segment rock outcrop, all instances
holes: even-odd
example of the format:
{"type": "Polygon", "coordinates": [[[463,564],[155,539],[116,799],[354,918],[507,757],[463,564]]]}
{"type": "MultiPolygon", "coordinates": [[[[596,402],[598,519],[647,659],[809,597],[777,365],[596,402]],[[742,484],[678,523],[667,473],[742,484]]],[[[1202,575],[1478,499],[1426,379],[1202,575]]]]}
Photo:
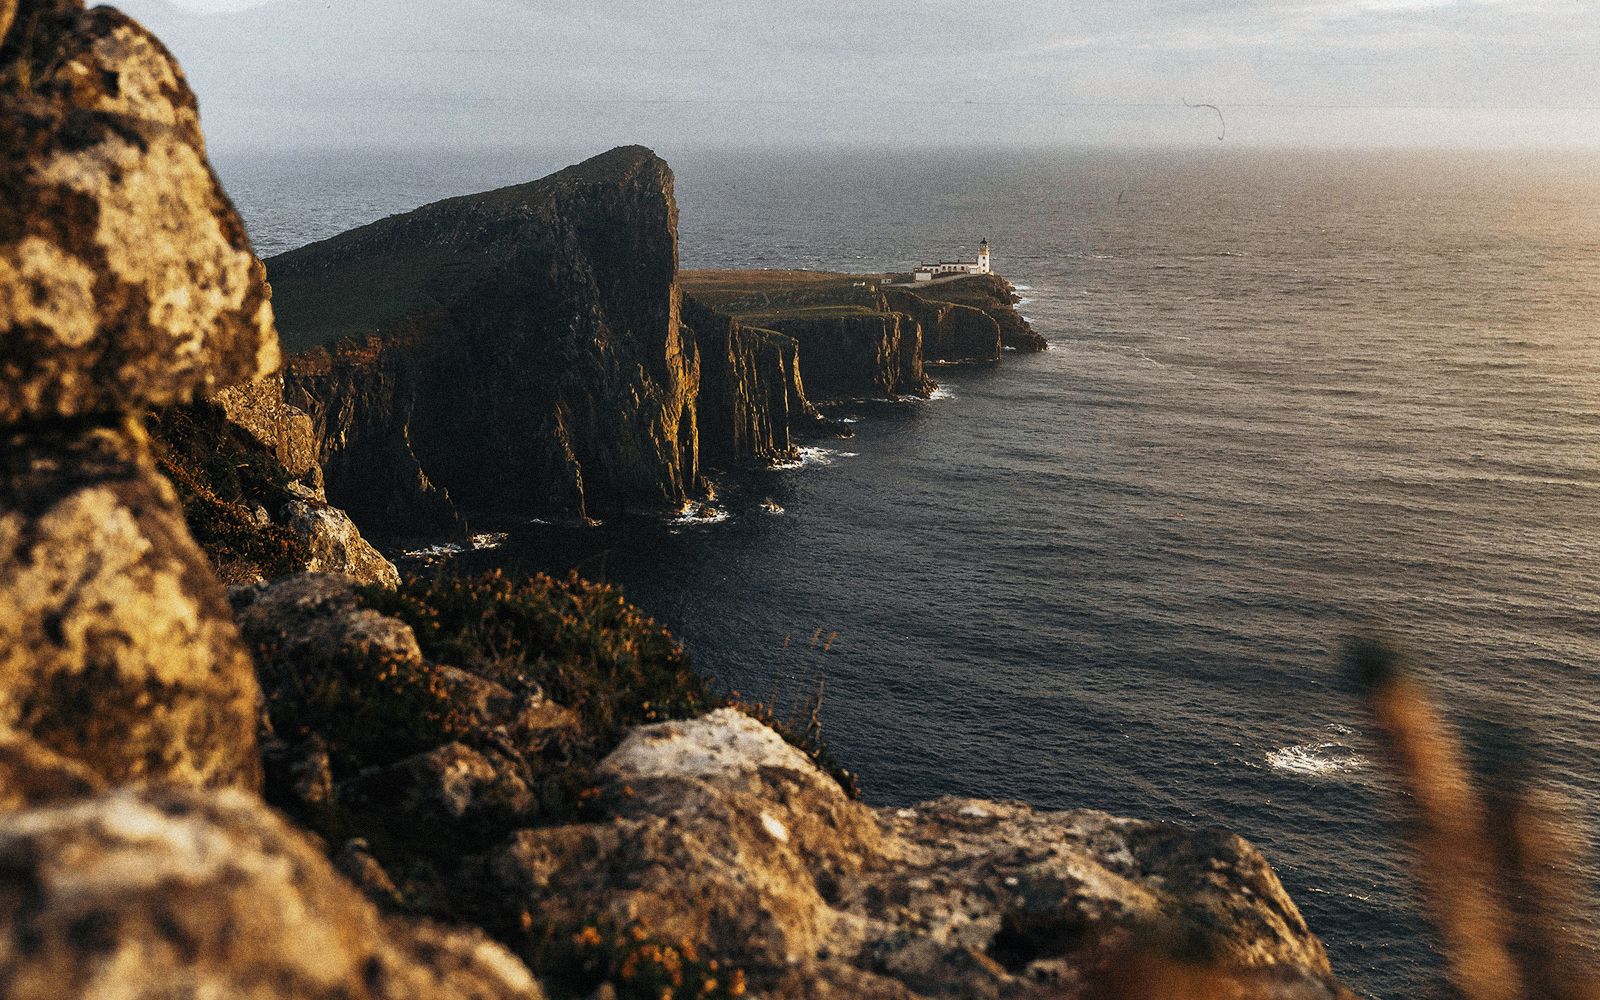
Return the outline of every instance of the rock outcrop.
{"type": "Polygon", "coordinates": [[[972,276],[915,289],[913,293],[924,299],[972,307],[988,315],[998,325],[1003,347],[1021,352],[1035,352],[1047,350],[1049,346],[1045,338],[1036,332],[1014,306],[1022,301],[1008,281],[996,274],[972,276]]]}
{"type": "Polygon", "coordinates": [[[322,491],[323,481],[316,430],[309,416],[302,410],[286,402],[284,376],[280,370],[267,377],[227,388],[217,393],[214,401],[228,421],[246,432],[271,453],[292,479],[300,481],[318,493],[322,491]]]}
{"type": "Polygon", "coordinates": [[[911,291],[899,288],[884,288],[882,292],[886,309],[907,314],[916,320],[922,331],[922,349],[925,360],[944,362],[992,362],[1001,359],[1002,337],[999,324],[988,313],[971,306],[925,299],[911,291]]]}
{"type": "Polygon", "coordinates": [[[303,568],[307,571],[343,574],[362,582],[394,587],[400,584],[398,569],[363,537],[347,513],[312,496],[288,501],[280,514],[286,528],[306,546],[308,557],[303,568]]]}
{"type": "Polygon", "coordinates": [[[174,997],[249,997],[267,1000],[537,1000],[544,995],[525,967],[502,947],[476,932],[384,918],[306,839],[252,798],[236,791],[212,793],[165,789],[114,792],[0,816],[0,865],[12,890],[0,894],[0,994],[15,1000],[163,1000],[174,997]]]}
{"type": "Polygon", "coordinates": [[[0,452],[0,721],[115,782],[149,779],[198,784],[256,786],[260,780],[255,731],[259,695],[253,669],[238,639],[222,589],[186,529],[176,493],[155,471],[143,431],[131,421],[123,426],[6,432],[0,452]]]}
{"type": "Polygon", "coordinates": [[[909,808],[871,809],[854,801],[778,735],[737,710],[723,709],[701,718],[637,729],[598,767],[597,822],[519,831],[487,858],[483,876],[509,927],[533,914],[532,942],[553,925],[583,936],[582,928],[628,928],[745,975],[753,995],[779,997],[1150,997],[1158,977],[1212,987],[1169,995],[1299,998],[1347,997],[1332,977],[1324,952],[1260,854],[1237,837],[1218,831],[1195,832],[1088,811],[1040,812],[1019,804],[947,798],[909,808]]]}
{"type": "Polygon", "coordinates": [[[806,388],[820,400],[927,395],[936,385],[923,371],[922,329],[912,317],[898,312],[850,311],[832,315],[811,315],[775,316],[764,321],[773,329],[794,339],[804,360],[806,388]]]}
{"type": "Polygon", "coordinates": [[[110,782],[142,780],[254,788],[261,777],[254,734],[259,690],[218,584],[185,527],[174,489],[156,473],[146,437],[129,416],[272,372],[280,361],[263,271],[205,158],[194,101],[176,64],[153,36],[114,10],[66,2],[23,4],[0,43],[0,435],[0,722],[110,782]]]}
{"type": "Polygon", "coordinates": [[[0,285],[0,423],[87,417],[138,405],[183,402],[202,392],[269,374],[280,364],[267,288],[244,229],[206,160],[195,101],[176,63],[154,37],[113,9],[83,10],[81,4],[29,2],[0,44],[0,285]]]}
{"type": "Polygon", "coordinates": [[[291,470],[279,457],[288,449],[292,455],[309,430],[309,420],[281,402],[281,383],[270,379],[243,387],[223,405],[205,402],[156,410],[145,420],[155,442],[159,471],[176,485],[188,527],[225,583],[238,585],[309,570],[346,573],[364,582],[395,586],[400,581],[396,568],[364,539],[347,513],[325,502],[319,466],[300,457],[291,470]],[[285,447],[272,447],[250,428],[271,430],[275,425],[286,432],[278,441],[285,447]],[[277,423],[256,418],[263,413],[283,415],[277,423]]]}
{"type": "Polygon", "coordinates": [[[330,359],[290,366],[291,398],[318,422],[330,498],[358,517],[376,502],[374,490],[350,470],[434,484],[466,508],[512,513],[555,510],[585,516],[595,504],[628,503],[676,507],[696,489],[699,473],[694,401],[699,387],[699,355],[679,322],[676,215],[672,175],[664,162],[644,148],[628,146],[532,183],[437,203],[276,257],[269,262],[285,342],[300,349],[329,345],[343,337],[380,337],[361,362],[336,346],[330,359]],[[399,467],[406,452],[416,457],[416,469],[399,467]]]}
{"type": "Polygon", "coordinates": [[[762,464],[793,457],[795,432],[834,433],[838,429],[807,400],[796,340],[783,334],[741,323],[684,295],[682,309],[684,323],[696,341],[702,361],[698,416],[702,461],[712,465],[762,464]]]}

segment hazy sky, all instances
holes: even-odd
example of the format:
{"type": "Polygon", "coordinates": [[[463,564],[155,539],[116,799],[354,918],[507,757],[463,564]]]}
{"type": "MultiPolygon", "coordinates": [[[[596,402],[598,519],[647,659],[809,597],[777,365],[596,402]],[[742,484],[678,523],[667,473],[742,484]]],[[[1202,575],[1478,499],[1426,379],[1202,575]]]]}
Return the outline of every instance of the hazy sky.
{"type": "Polygon", "coordinates": [[[180,56],[201,99],[208,134],[215,145],[334,143],[454,144],[534,141],[588,147],[633,140],[660,146],[785,142],[1104,143],[1216,144],[1223,128],[1215,112],[1184,103],[1220,105],[1228,142],[1249,145],[1600,145],[1600,3],[1595,0],[972,0],[787,0],[578,0],[181,0],[126,0],[120,6],[155,29],[180,56]]]}

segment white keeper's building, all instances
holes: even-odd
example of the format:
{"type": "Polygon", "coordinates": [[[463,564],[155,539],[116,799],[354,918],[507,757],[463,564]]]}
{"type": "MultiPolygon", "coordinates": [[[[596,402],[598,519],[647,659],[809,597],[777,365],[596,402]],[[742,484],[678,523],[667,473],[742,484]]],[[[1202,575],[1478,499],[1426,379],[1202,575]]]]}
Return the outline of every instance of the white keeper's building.
{"type": "Polygon", "coordinates": [[[926,281],[954,275],[975,275],[991,273],[990,254],[990,243],[985,239],[980,242],[978,255],[976,261],[945,261],[935,264],[925,264],[918,267],[913,271],[914,281],[926,281]]]}

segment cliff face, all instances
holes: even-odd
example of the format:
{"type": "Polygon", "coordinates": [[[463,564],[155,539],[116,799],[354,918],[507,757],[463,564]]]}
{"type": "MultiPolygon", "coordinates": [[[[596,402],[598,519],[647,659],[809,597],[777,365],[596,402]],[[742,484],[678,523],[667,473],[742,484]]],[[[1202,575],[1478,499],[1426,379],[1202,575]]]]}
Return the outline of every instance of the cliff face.
{"type": "Polygon", "coordinates": [[[960,362],[991,362],[1000,360],[1002,347],[1002,336],[999,324],[992,316],[975,307],[953,303],[930,301],[909,290],[897,288],[884,288],[882,294],[885,308],[907,314],[914,318],[922,330],[924,358],[929,361],[960,362]]]}
{"type": "Polygon", "coordinates": [[[791,457],[795,452],[791,431],[801,429],[826,430],[829,424],[807,399],[801,374],[798,344],[788,335],[739,323],[685,295],[682,308],[683,321],[697,343],[702,361],[698,410],[702,460],[713,465],[764,463],[791,457]]]}
{"type": "Polygon", "coordinates": [[[922,329],[912,317],[896,312],[874,312],[862,310],[817,316],[804,315],[778,316],[763,321],[771,328],[794,339],[804,360],[806,386],[819,400],[928,394],[936,384],[923,373],[922,329]]]}
{"type": "Polygon", "coordinates": [[[1047,350],[1049,346],[1045,338],[1034,331],[1028,321],[1013,307],[1021,301],[1010,284],[998,274],[973,276],[914,290],[916,295],[926,299],[972,307],[988,315],[998,325],[1003,346],[1020,352],[1035,352],[1047,350]]]}
{"type": "Polygon", "coordinates": [[[430,482],[464,507],[516,512],[554,509],[584,515],[596,501],[678,505],[695,487],[699,469],[694,401],[699,387],[699,353],[680,325],[675,205],[670,169],[647,149],[631,147],[612,151],[537,182],[437,203],[274,258],[268,264],[285,343],[304,350],[350,335],[379,337],[355,352],[335,347],[330,360],[291,366],[290,394],[321,425],[330,496],[363,513],[388,502],[364,475],[430,482]],[[417,468],[388,469],[408,450],[417,468]]]}
{"type": "Polygon", "coordinates": [[[418,363],[409,346],[369,337],[359,342],[347,341],[330,348],[319,348],[292,359],[285,392],[308,416],[330,501],[346,509],[361,524],[378,533],[393,535],[454,530],[461,519],[447,492],[436,486],[425,472],[412,444],[412,419],[417,402],[414,374],[418,363]]]}

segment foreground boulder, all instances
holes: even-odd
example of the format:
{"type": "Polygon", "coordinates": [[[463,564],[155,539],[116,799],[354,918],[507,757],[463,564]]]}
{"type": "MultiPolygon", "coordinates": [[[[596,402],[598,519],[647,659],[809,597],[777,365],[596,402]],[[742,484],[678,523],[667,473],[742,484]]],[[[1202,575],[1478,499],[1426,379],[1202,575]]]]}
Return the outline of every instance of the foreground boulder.
{"type": "Polygon", "coordinates": [[[384,918],[308,841],[248,795],[170,789],[117,792],[0,816],[0,863],[13,890],[0,893],[0,994],[14,1000],[165,1000],[176,997],[246,997],[267,1000],[533,1000],[543,995],[523,964],[480,933],[384,918]]]}
{"type": "Polygon", "coordinates": [[[65,2],[28,2],[0,43],[0,424],[90,415],[148,404],[163,405],[273,372],[280,362],[264,271],[206,159],[195,100],[174,60],[151,34],[115,10],[65,2]]]}
{"type": "Polygon", "coordinates": [[[260,692],[234,628],[223,592],[188,532],[172,486],[157,474],[147,438],[130,416],[274,371],[279,355],[263,270],[206,160],[194,99],[172,57],[144,29],[112,9],[40,1],[5,5],[8,28],[0,39],[0,541],[0,722],[111,783],[148,780],[255,788],[261,777],[254,730],[260,692]]]}
{"type": "MultiPolygon", "coordinates": [[[[1017,804],[946,798],[907,809],[871,809],[847,798],[839,786],[770,729],[736,710],[724,709],[695,720],[638,728],[600,765],[600,822],[519,831],[484,863],[485,877],[497,898],[521,910],[506,920],[533,926],[524,947],[536,954],[553,942],[616,949],[610,936],[671,943],[683,963],[697,957],[741,972],[753,993],[766,996],[983,997],[1102,997],[1163,995],[1158,984],[1188,984],[1180,996],[1319,998],[1348,996],[1334,981],[1324,952],[1260,854],[1236,836],[1116,818],[1094,811],[1042,812],[1017,804]]],[[[626,960],[609,969],[619,988],[628,987],[626,960]]]]}
{"type": "Polygon", "coordinates": [[[259,696],[255,674],[231,621],[225,594],[189,536],[173,488],[155,473],[141,430],[131,423],[123,428],[5,433],[0,446],[0,722],[81,763],[111,782],[155,779],[192,784],[258,786],[260,773],[255,734],[259,696]]]}

